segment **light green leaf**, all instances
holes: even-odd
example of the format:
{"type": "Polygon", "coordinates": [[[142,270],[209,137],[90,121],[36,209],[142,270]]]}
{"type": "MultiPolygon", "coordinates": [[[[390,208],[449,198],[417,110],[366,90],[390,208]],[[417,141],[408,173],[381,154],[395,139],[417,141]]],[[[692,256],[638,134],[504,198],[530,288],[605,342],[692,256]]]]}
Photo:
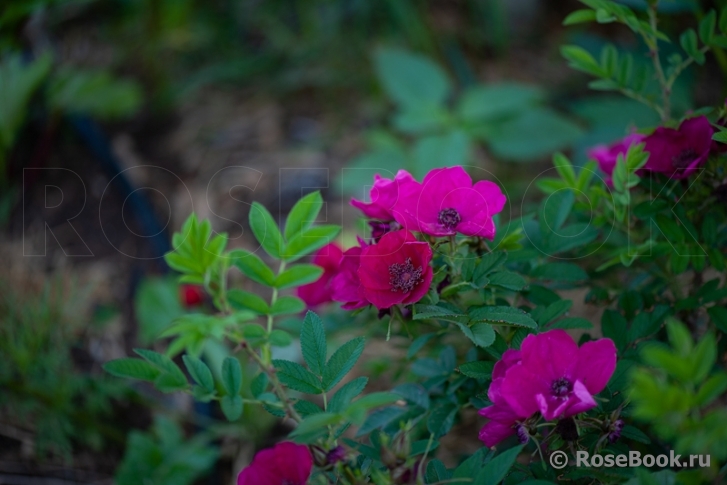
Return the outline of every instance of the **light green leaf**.
{"type": "Polygon", "coordinates": [[[249,214],[249,223],[253,233],[258,241],[266,252],[274,258],[280,259],[285,249],[282,236],[277,224],[270,213],[264,206],[257,202],[253,202],[249,214]]]}
{"type": "Polygon", "coordinates": [[[286,270],[276,278],[274,286],[279,289],[283,289],[300,286],[317,281],[323,273],[323,268],[319,266],[311,264],[299,264],[291,267],[286,270]]]}
{"type": "Polygon", "coordinates": [[[271,315],[284,315],[297,314],[302,312],[305,310],[306,306],[305,302],[299,298],[294,296],[282,296],[277,299],[270,310],[271,315]]]}
{"type": "Polygon", "coordinates": [[[228,257],[232,260],[232,264],[240,270],[244,274],[252,280],[267,286],[273,286],[275,280],[275,276],[272,270],[256,255],[247,251],[241,250],[236,250],[229,253],[228,257]]]}
{"type": "Polygon", "coordinates": [[[148,362],[140,359],[132,358],[123,358],[107,362],[103,365],[103,369],[107,372],[115,376],[124,378],[137,379],[147,381],[153,381],[159,376],[160,370],[148,362]]]}
{"type": "Polygon", "coordinates": [[[301,198],[294,206],[291,210],[288,216],[285,227],[285,238],[289,241],[297,234],[306,230],[312,226],[316,219],[323,205],[323,200],[319,191],[315,191],[301,198]]]}
{"type": "Polygon", "coordinates": [[[228,301],[235,310],[243,310],[247,309],[262,315],[267,315],[270,311],[267,303],[259,296],[253,293],[237,289],[232,289],[227,292],[228,301]]]}
{"type": "Polygon", "coordinates": [[[184,355],[182,358],[189,373],[192,377],[206,392],[211,393],[215,391],[214,380],[211,372],[208,366],[199,358],[189,355],[184,355]]]}
{"type": "Polygon", "coordinates": [[[298,233],[289,240],[284,252],[282,253],[284,261],[292,262],[313,252],[332,242],[340,232],[341,227],[336,225],[318,225],[310,228],[298,233]]]}
{"type": "Polygon", "coordinates": [[[450,82],[445,72],[436,64],[426,57],[401,50],[392,48],[390,49],[380,49],[376,52],[375,61],[376,72],[386,92],[392,100],[401,107],[415,108],[421,105],[442,105],[451,91],[450,82]]]}
{"type": "Polygon", "coordinates": [[[236,421],[241,417],[243,409],[243,401],[240,395],[228,395],[223,397],[220,401],[221,408],[226,418],[230,421],[236,421]]]}

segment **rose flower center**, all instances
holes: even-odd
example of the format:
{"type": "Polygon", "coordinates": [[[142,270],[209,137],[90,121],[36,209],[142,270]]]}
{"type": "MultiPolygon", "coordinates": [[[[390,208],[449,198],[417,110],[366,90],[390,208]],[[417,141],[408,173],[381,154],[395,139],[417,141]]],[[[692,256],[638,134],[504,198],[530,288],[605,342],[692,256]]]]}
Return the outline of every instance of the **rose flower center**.
{"type": "Polygon", "coordinates": [[[564,397],[568,394],[573,390],[573,384],[567,378],[563,377],[552,382],[551,389],[552,394],[556,397],[564,397]]]}
{"type": "Polygon", "coordinates": [[[453,230],[461,221],[461,217],[456,209],[451,208],[441,210],[438,216],[438,222],[448,230],[453,230]]]}
{"type": "Polygon", "coordinates": [[[672,166],[677,169],[687,168],[698,156],[697,152],[692,148],[687,148],[672,158],[672,166]]]}
{"type": "Polygon", "coordinates": [[[394,291],[410,292],[422,279],[422,275],[423,271],[421,267],[415,269],[411,261],[411,258],[407,258],[403,264],[395,263],[389,266],[390,282],[391,290],[394,291]]]}

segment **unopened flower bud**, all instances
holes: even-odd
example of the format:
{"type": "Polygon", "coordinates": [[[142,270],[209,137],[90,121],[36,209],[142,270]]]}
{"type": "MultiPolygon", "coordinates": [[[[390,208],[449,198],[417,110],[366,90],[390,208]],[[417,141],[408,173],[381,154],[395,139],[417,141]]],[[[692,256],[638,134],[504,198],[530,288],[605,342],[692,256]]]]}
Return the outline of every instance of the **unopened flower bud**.
{"type": "Polygon", "coordinates": [[[608,435],[608,441],[611,443],[615,443],[621,436],[622,431],[625,425],[624,421],[622,419],[618,419],[613,422],[610,428],[610,431],[608,435]]]}

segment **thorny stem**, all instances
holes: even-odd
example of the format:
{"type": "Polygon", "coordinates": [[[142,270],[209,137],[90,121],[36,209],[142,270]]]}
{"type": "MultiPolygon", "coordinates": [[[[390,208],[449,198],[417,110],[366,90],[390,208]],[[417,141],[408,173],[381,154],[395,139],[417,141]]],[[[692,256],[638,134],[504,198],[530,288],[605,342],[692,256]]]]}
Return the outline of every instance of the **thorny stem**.
{"type": "Polygon", "coordinates": [[[297,422],[301,422],[302,418],[295,409],[292,403],[289,399],[282,385],[277,377],[275,370],[269,363],[266,364],[263,360],[246,342],[242,342],[240,346],[259,366],[263,372],[267,375],[271,383],[276,394],[281,401],[290,418],[297,422]]]}

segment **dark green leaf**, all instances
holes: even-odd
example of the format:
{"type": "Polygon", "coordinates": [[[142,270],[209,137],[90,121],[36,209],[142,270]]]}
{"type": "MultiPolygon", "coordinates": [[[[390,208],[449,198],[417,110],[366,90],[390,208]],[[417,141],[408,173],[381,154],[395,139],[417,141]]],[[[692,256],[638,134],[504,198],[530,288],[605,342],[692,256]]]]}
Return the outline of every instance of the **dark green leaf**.
{"type": "Polygon", "coordinates": [[[443,404],[436,406],[431,412],[427,422],[427,428],[437,439],[442,436],[448,433],[453,425],[458,411],[457,405],[452,403],[443,403],[443,404]]]}
{"type": "Polygon", "coordinates": [[[233,357],[227,357],[223,360],[221,376],[223,386],[229,396],[234,396],[239,395],[241,389],[242,379],[242,369],[239,360],[233,357]]]}
{"type": "Polygon", "coordinates": [[[363,351],[365,341],[363,337],[358,337],[340,346],[331,357],[327,363],[323,371],[323,390],[330,391],[353,367],[363,351]]]}
{"type": "Polygon", "coordinates": [[[326,365],[327,351],[326,338],[324,328],[321,319],[314,313],[309,311],[306,315],[301,330],[301,345],[303,356],[307,365],[314,374],[321,376],[326,365]]]}
{"type": "Polygon", "coordinates": [[[475,379],[490,379],[494,366],[494,362],[480,361],[476,361],[474,362],[468,362],[460,365],[459,370],[462,374],[475,379]]]}
{"type": "Polygon", "coordinates": [[[494,286],[498,286],[509,290],[518,291],[522,290],[526,285],[526,280],[516,273],[504,271],[488,274],[489,285],[494,286]]]}
{"type": "Polygon", "coordinates": [[[299,364],[285,360],[273,360],[273,364],[276,369],[278,377],[282,383],[294,390],[309,394],[319,394],[322,392],[320,380],[311,372],[299,364]]]}
{"type": "Polygon", "coordinates": [[[503,323],[531,328],[537,328],[536,322],[525,312],[517,308],[504,306],[483,306],[474,308],[469,311],[470,318],[477,321],[485,321],[495,323],[503,323]]]}
{"type": "Polygon", "coordinates": [[[531,277],[544,280],[574,282],[586,280],[588,279],[588,274],[578,266],[572,263],[566,263],[556,262],[554,263],[547,263],[539,266],[531,272],[531,277]]]}
{"type": "Polygon", "coordinates": [[[523,446],[521,445],[507,450],[501,453],[488,462],[475,478],[473,485],[496,485],[500,484],[512,467],[515,461],[522,450],[523,446]]]}
{"type": "Polygon", "coordinates": [[[344,412],[351,403],[353,399],[359,395],[364,389],[368,382],[368,377],[359,377],[342,386],[333,396],[329,402],[328,409],[331,412],[337,413],[344,412]]]}
{"type": "Polygon", "coordinates": [[[210,393],[215,392],[214,380],[211,372],[208,366],[199,358],[189,355],[184,355],[182,358],[189,373],[195,381],[206,391],[210,393]]]}

